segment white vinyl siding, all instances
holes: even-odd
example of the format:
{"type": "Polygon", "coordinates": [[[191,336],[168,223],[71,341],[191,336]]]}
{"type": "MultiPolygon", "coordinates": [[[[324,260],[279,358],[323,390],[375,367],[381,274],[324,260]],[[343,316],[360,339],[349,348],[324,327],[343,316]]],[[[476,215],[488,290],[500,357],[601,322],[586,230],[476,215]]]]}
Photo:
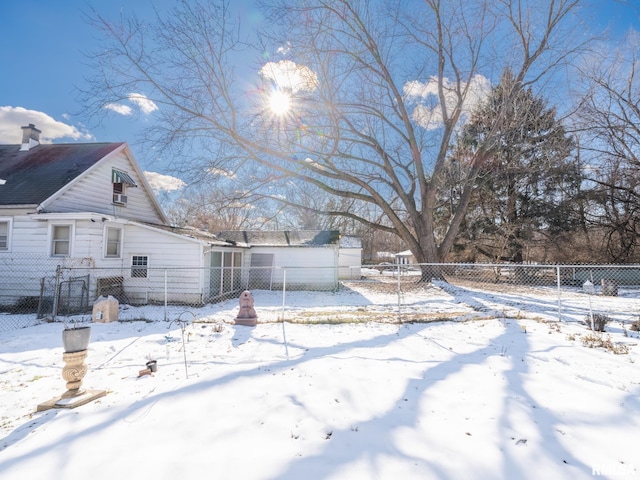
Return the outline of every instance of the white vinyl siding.
{"type": "Polygon", "coordinates": [[[92,212],[109,215],[116,215],[122,218],[157,224],[162,224],[164,221],[150,197],[150,193],[143,186],[131,162],[123,152],[113,157],[112,161],[100,163],[86,175],[71,186],[60,196],[47,205],[47,210],[59,212],[92,212]],[[128,173],[138,186],[125,188],[127,197],[126,206],[113,202],[114,193],[112,177],[113,168],[128,173]]]}
{"type": "MultiPolygon", "coordinates": [[[[92,273],[89,293],[94,294],[97,281],[103,277],[123,277],[124,290],[131,302],[164,302],[166,281],[171,287],[167,293],[170,302],[187,301],[195,304],[209,297],[209,269],[204,267],[209,265],[209,246],[195,239],[122,219],[114,219],[83,213],[84,218],[75,218],[73,213],[39,215],[17,209],[1,217],[2,221],[10,220],[9,239],[11,251],[0,250],[0,263],[15,252],[22,258],[30,257],[24,264],[23,273],[37,279],[48,277],[55,278],[55,266],[104,269],[92,273]],[[53,226],[71,226],[70,256],[59,255],[53,256],[53,226]],[[107,229],[121,229],[120,257],[106,256],[109,235],[107,229]],[[134,257],[147,256],[146,277],[131,277],[132,261],[134,257]],[[49,218],[57,214],[60,218],[49,218]]],[[[36,296],[40,294],[40,281],[35,281],[21,295],[36,296]]],[[[4,284],[0,278],[0,291],[4,284]]],[[[130,189],[136,191],[141,187],[130,189]]]]}
{"type": "Polygon", "coordinates": [[[306,288],[332,288],[338,285],[338,246],[316,247],[268,247],[256,246],[251,248],[251,257],[255,254],[273,254],[273,267],[283,267],[273,269],[270,280],[273,286],[280,286],[285,280],[283,273],[286,268],[286,285],[304,286],[306,288]],[[307,268],[296,268],[304,265],[307,268]]]}

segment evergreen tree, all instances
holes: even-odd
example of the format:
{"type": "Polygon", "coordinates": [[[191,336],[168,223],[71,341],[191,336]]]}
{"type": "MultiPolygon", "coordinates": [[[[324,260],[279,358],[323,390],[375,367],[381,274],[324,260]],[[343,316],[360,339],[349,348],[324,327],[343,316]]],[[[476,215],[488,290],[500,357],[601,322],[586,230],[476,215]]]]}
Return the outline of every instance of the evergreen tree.
{"type": "Polygon", "coordinates": [[[454,163],[462,161],[491,136],[495,144],[491,155],[485,160],[475,181],[474,197],[461,232],[478,252],[494,260],[521,263],[525,260],[525,249],[537,235],[548,242],[565,231],[573,229],[579,218],[572,204],[579,190],[580,172],[577,163],[571,155],[573,142],[557,119],[555,109],[547,107],[545,100],[535,95],[530,88],[524,88],[509,70],[505,70],[499,84],[493,88],[491,95],[474,113],[461,132],[454,163]]]}

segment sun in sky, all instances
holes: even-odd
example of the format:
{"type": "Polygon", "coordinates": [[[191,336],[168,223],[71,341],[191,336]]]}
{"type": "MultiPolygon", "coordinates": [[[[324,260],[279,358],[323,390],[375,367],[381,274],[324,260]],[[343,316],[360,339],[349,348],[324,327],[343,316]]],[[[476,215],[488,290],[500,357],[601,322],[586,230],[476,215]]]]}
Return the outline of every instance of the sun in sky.
{"type": "Polygon", "coordinates": [[[286,115],[289,111],[291,106],[291,96],[287,92],[280,90],[275,90],[271,95],[269,101],[269,105],[272,112],[278,116],[282,116],[286,115]]]}
{"type": "Polygon", "coordinates": [[[318,79],[316,75],[312,70],[305,66],[297,64],[289,60],[282,60],[277,62],[268,62],[260,69],[260,75],[271,83],[273,89],[268,99],[269,108],[274,115],[282,117],[288,114],[292,107],[293,96],[301,92],[312,92],[318,87],[318,79]]]}

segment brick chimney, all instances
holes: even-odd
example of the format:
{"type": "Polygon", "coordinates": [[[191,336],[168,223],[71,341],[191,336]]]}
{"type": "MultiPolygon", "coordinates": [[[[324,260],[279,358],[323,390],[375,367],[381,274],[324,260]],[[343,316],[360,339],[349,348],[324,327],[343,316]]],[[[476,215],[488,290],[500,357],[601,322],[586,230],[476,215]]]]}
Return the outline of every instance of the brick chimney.
{"type": "Polygon", "coordinates": [[[27,151],[34,147],[38,146],[40,143],[39,139],[41,131],[36,128],[34,124],[28,124],[30,125],[21,127],[23,131],[23,135],[22,144],[19,151],[27,151]]]}

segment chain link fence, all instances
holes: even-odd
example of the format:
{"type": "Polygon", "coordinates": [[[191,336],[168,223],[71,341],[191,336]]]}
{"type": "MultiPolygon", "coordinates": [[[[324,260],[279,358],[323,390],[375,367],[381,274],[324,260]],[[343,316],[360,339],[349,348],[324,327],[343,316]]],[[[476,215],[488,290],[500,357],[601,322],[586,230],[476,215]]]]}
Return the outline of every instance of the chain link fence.
{"type": "Polygon", "coordinates": [[[22,258],[0,258],[0,331],[51,321],[90,321],[95,299],[111,295],[119,301],[121,320],[169,321],[187,310],[195,320],[208,321],[230,320],[212,314],[212,306],[225,305],[231,309],[242,291],[249,290],[261,301],[256,303],[260,321],[283,321],[334,322],[359,321],[413,322],[498,317],[524,318],[548,321],[584,321],[595,314],[606,316],[622,325],[636,325],[640,316],[640,265],[522,265],[500,264],[387,264],[335,269],[318,267],[279,267],[153,268],[143,265],[115,268],[95,268],[90,259],[59,259],[30,257],[28,263],[22,258]]]}

